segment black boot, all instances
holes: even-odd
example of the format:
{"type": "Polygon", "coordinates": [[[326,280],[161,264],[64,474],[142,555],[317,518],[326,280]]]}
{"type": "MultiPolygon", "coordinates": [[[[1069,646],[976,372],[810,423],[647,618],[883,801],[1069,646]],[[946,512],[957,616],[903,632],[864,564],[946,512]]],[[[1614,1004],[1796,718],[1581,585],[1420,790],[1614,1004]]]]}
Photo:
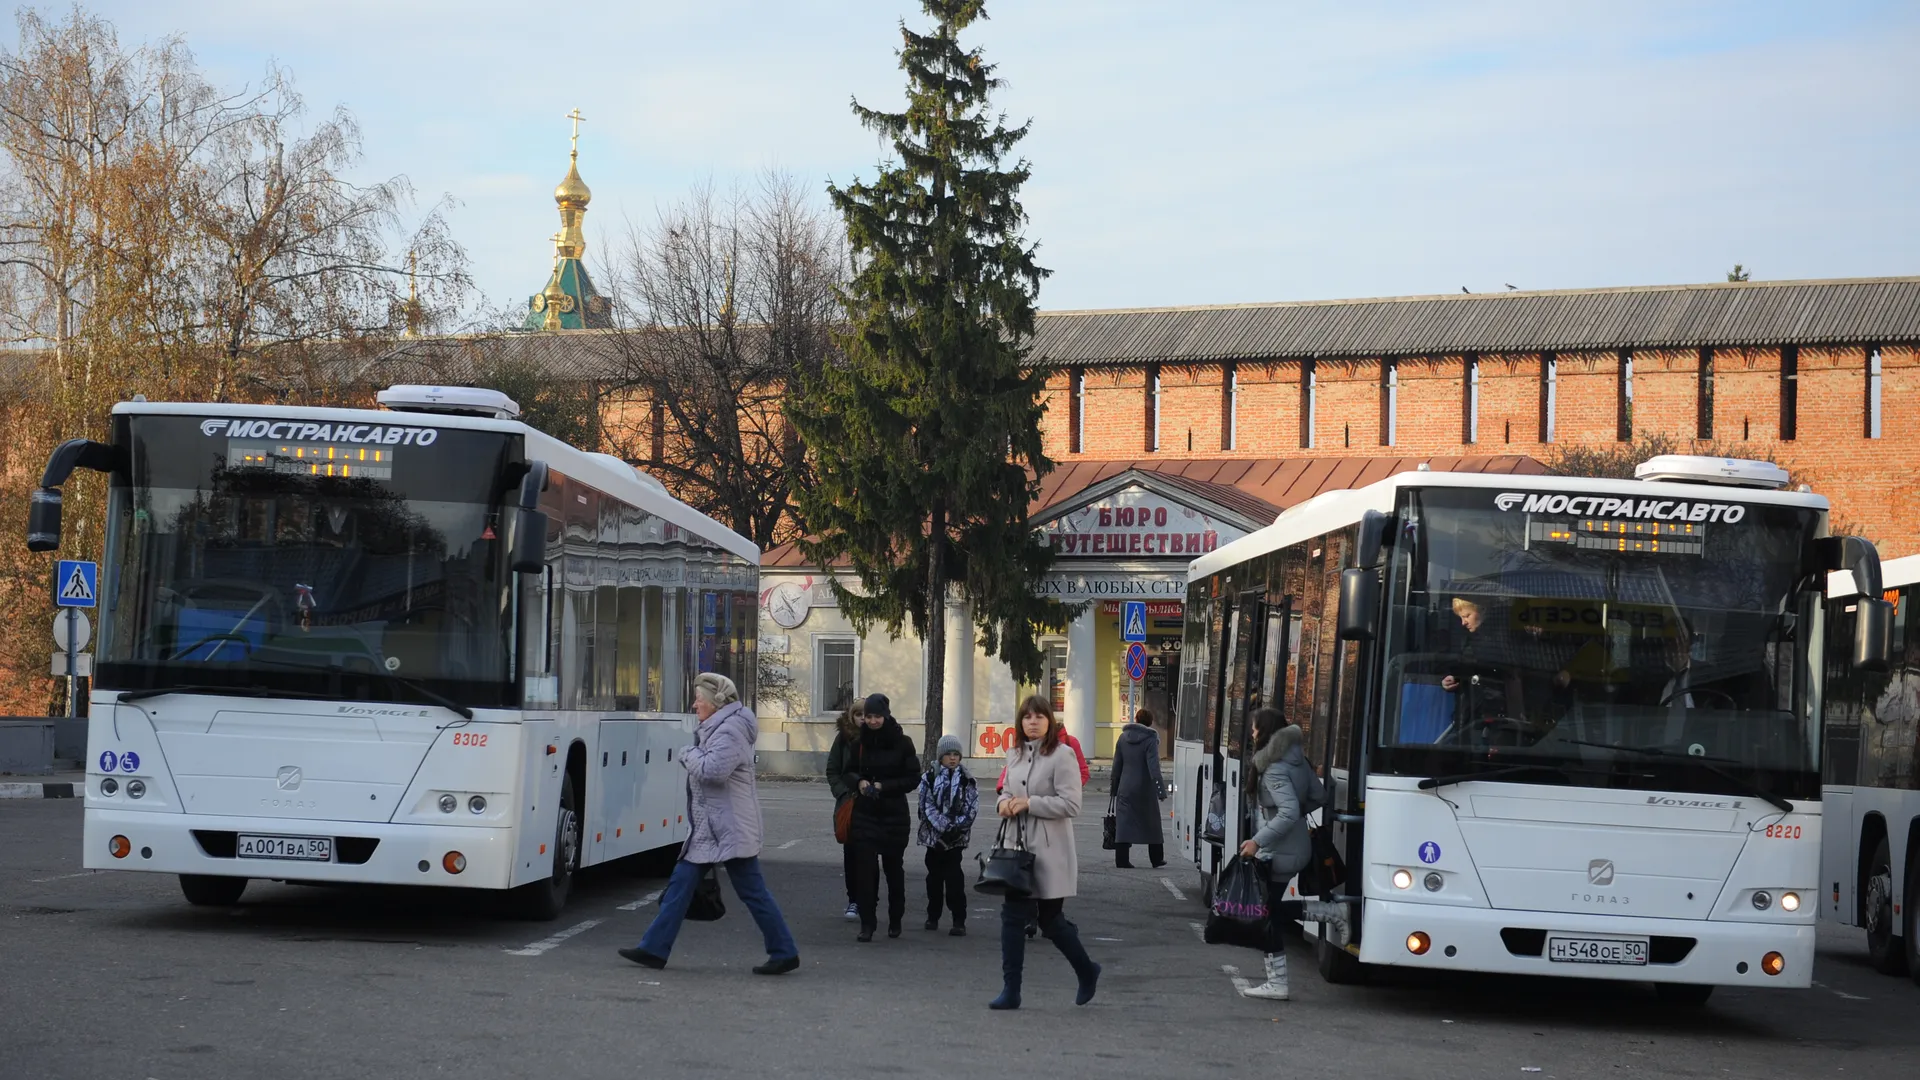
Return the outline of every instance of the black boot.
{"type": "Polygon", "coordinates": [[[1049,935],[1056,947],[1069,962],[1079,980],[1075,1001],[1075,1005],[1086,1005],[1095,995],[1097,980],[1102,970],[1102,966],[1092,961],[1081,942],[1076,925],[1061,916],[1055,919],[1053,929],[1049,935]]]}
{"type": "Polygon", "coordinates": [[[1019,1009],[1023,973],[1026,919],[1025,912],[1006,905],[1002,911],[1001,938],[1003,989],[1000,995],[989,1003],[989,1008],[996,1010],[1019,1009]]]}

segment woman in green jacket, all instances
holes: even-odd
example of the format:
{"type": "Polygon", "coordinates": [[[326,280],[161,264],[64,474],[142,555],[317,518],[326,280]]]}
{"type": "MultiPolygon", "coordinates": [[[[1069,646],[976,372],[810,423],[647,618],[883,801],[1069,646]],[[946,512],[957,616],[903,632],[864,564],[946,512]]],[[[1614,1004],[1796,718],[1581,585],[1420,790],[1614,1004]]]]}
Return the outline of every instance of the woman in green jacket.
{"type": "MultiPolygon", "coordinates": [[[[843,712],[838,719],[838,731],[829,751],[826,772],[827,779],[838,809],[840,803],[856,794],[845,778],[850,769],[848,760],[858,742],[863,714],[861,700],[856,699],[855,703],[843,712]]],[[[843,844],[843,879],[848,899],[845,916],[848,921],[858,920],[858,908],[854,899],[853,878],[853,851],[851,845],[843,844]]]]}

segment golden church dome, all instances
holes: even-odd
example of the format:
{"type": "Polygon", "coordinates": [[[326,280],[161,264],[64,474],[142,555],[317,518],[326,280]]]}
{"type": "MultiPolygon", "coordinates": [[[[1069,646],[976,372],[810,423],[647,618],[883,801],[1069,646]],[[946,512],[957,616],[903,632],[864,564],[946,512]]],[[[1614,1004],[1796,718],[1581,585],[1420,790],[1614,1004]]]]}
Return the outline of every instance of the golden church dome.
{"type": "Polygon", "coordinates": [[[563,207],[573,206],[584,207],[591,201],[591,191],[577,172],[577,151],[570,155],[570,166],[567,175],[555,189],[554,196],[556,203],[563,207]]]}

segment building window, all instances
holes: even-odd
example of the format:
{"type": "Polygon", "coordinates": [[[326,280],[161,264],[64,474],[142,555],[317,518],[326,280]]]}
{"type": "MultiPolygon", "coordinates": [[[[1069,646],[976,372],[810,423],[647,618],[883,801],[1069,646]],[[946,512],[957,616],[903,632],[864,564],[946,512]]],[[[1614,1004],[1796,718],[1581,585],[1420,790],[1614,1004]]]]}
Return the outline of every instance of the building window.
{"type": "Polygon", "coordinates": [[[1146,451],[1157,452],[1161,447],[1161,380],[1159,365],[1152,365],[1147,368],[1146,391],[1146,451]]]}
{"type": "Polygon", "coordinates": [[[1465,358],[1465,368],[1463,380],[1463,443],[1476,444],[1479,440],[1480,372],[1479,356],[1475,353],[1468,353],[1465,358]]]}
{"type": "Polygon", "coordinates": [[[1780,438],[1783,442],[1796,439],[1797,430],[1798,346],[1784,346],[1781,352],[1780,438]]]}
{"type": "Polygon", "coordinates": [[[1697,393],[1697,438],[1710,441],[1714,436],[1714,350],[1710,347],[1703,347],[1698,352],[1697,393]]]}
{"type": "Polygon", "coordinates": [[[857,691],[859,651],[857,638],[850,636],[831,636],[815,635],[814,640],[814,698],[816,715],[837,713],[852,705],[857,691]]]}
{"type": "Polygon", "coordinates": [[[1616,407],[1616,440],[1623,442],[1632,441],[1633,371],[1632,350],[1623,349],[1618,353],[1616,407]]]}
{"type": "Polygon", "coordinates": [[[1540,401],[1539,438],[1544,443],[1552,443],[1555,438],[1557,379],[1557,355],[1551,352],[1541,354],[1540,383],[1540,401]]]}
{"type": "Polygon", "coordinates": [[[1380,445],[1392,447],[1397,442],[1397,362],[1390,358],[1382,358],[1380,395],[1381,399],[1380,445]]]}
{"type": "Polygon", "coordinates": [[[1317,392],[1317,365],[1314,359],[1304,359],[1302,363],[1301,385],[1300,430],[1300,448],[1314,448],[1315,415],[1317,392]]]}
{"type": "Polygon", "coordinates": [[[1237,365],[1232,362],[1228,362],[1223,365],[1223,406],[1222,429],[1222,449],[1228,451],[1236,450],[1237,432],[1237,406],[1238,392],[1237,365]]]}
{"type": "Polygon", "coordinates": [[[1084,446],[1085,402],[1085,369],[1077,366],[1070,370],[1069,449],[1071,453],[1082,453],[1084,446]]]}
{"type": "Polygon", "coordinates": [[[1865,438],[1878,439],[1882,437],[1882,391],[1883,359],[1880,347],[1870,345],[1866,350],[1866,391],[1865,414],[1865,438]]]}

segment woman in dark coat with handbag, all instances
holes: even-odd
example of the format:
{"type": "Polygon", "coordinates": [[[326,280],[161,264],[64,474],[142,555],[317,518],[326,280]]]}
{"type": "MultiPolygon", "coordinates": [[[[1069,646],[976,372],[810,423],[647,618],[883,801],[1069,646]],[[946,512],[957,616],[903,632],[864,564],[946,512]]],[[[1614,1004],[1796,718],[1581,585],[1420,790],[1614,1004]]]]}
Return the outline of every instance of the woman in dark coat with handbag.
{"type": "Polygon", "coordinates": [[[920,784],[920,764],[915,747],[890,712],[890,703],[885,694],[871,694],[864,703],[861,735],[849,751],[844,777],[855,792],[849,835],[853,863],[855,896],[860,924],[859,942],[871,942],[876,931],[879,879],[884,870],[888,889],[888,937],[900,937],[906,902],[903,857],[912,835],[913,817],[907,798],[920,784]]]}
{"type": "Polygon", "coordinates": [[[1113,798],[1115,821],[1115,860],[1118,868],[1131,868],[1130,845],[1146,844],[1151,865],[1156,869],[1164,865],[1164,837],[1159,804],[1166,796],[1160,765],[1160,739],[1153,725],[1154,717],[1151,711],[1143,708],[1138,711],[1133,722],[1123,728],[1117,741],[1111,774],[1110,792],[1113,798]]]}
{"type": "MultiPolygon", "coordinates": [[[[849,778],[848,766],[862,731],[863,704],[857,702],[841,713],[837,723],[838,730],[828,755],[826,777],[836,805],[836,817],[842,803],[855,797],[854,781],[849,778]]],[[[849,922],[859,918],[854,885],[855,878],[854,849],[850,842],[844,842],[843,847],[843,875],[847,899],[844,916],[849,922]]]]}

